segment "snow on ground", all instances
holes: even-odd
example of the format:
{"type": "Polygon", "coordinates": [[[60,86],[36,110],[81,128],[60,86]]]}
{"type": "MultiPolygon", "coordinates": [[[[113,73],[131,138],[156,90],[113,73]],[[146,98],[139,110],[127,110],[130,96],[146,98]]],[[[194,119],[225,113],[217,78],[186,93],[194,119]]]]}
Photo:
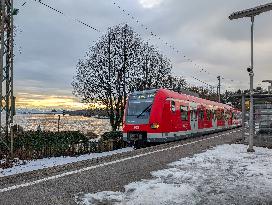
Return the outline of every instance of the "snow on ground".
{"type": "Polygon", "coordinates": [[[141,204],[149,205],[166,204],[246,204],[272,204],[272,150],[264,148],[255,148],[256,153],[246,153],[247,146],[235,144],[232,145],[222,145],[207,151],[204,153],[197,154],[192,157],[184,158],[176,162],[170,164],[168,169],[157,171],[152,173],[154,178],[149,180],[144,180],[126,185],[124,192],[117,192],[107,191],[95,193],[81,194],[76,197],[77,204],[124,204],[128,205],[141,204]]]}
{"type": "Polygon", "coordinates": [[[94,153],[83,155],[76,157],[54,157],[41,159],[29,161],[25,161],[24,164],[18,165],[11,168],[5,169],[0,168],[0,177],[2,177],[31,171],[46,168],[62,165],[70,163],[77,162],[85,160],[107,156],[119,153],[127,152],[133,150],[133,148],[130,147],[108,152],[98,153],[94,153]]]}

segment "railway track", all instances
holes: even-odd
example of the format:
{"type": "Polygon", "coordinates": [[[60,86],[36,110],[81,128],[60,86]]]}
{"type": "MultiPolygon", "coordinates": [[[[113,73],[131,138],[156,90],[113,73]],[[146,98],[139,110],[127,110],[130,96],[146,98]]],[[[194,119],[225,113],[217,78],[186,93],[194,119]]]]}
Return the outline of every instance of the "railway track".
{"type": "MultiPolygon", "coordinates": [[[[42,179],[51,176],[58,175],[69,172],[73,173],[74,171],[82,169],[85,167],[99,166],[106,163],[106,164],[117,160],[130,159],[134,157],[142,156],[173,149],[189,145],[200,142],[205,141],[212,139],[225,136],[229,134],[236,133],[238,134],[241,130],[239,127],[235,129],[229,130],[201,136],[197,137],[189,138],[183,140],[161,144],[144,148],[133,150],[128,152],[115,154],[108,156],[91,159],[59,166],[37,170],[20,174],[13,175],[0,178],[0,187],[4,187],[11,186],[18,184],[18,182],[30,181],[34,181],[42,179]]],[[[242,140],[241,137],[238,137],[237,140],[242,140]]]]}

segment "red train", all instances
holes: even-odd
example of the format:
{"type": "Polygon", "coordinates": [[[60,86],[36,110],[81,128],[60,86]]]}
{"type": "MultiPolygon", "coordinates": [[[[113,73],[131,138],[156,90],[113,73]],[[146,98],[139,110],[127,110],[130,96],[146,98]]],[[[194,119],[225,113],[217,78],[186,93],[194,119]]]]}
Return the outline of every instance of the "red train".
{"type": "Polygon", "coordinates": [[[181,94],[165,89],[152,90],[138,91],[133,93],[129,96],[124,115],[123,130],[123,139],[128,142],[132,143],[136,146],[143,146],[147,143],[158,142],[165,142],[178,140],[190,136],[209,133],[232,128],[237,127],[241,125],[241,112],[231,106],[203,99],[189,95],[181,94]]]}

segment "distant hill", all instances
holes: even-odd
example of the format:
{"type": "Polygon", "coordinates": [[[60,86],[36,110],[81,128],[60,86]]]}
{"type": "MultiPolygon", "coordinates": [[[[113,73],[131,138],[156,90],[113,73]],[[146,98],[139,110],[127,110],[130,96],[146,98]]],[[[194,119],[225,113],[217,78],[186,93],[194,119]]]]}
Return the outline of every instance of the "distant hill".
{"type": "Polygon", "coordinates": [[[62,110],[51,110],[47,109],[49,110],[40,109],[32,108],[33,109],[25,108],[20,108],[16,109],[16,114],[45,114],[47,113],[62,114],[62,110]],[[52,112],[53,111],[55,112],[52,112]]]}

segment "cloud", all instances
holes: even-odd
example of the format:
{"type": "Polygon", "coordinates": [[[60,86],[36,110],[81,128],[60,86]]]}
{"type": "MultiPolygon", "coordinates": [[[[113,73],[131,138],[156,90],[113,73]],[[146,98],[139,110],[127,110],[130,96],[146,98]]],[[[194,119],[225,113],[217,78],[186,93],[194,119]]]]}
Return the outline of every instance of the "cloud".
{"type": "Polygon", "coordinates": [[[163,0],[139,0],[139,2],[144,8],[148,8],[148,9],[152,8],[161,4],[163,0]]]}
{"type": "MultiPolygon", "coordinates": [[[[222,80],[224,87],[240,88],[244,89],[248,88],[248,75],[245,69],[250,63],[250,23],[248,19],[243,19],[231,22],[227,17],[234,11],[252,7],[261,4],[268,3],[268,0],[252,0],[242,1],[232,0],[226,1],[210,0],[206,1],[200,0],[140,0],[136,1],[122,0],[116,1],[123,9],[119,9],[112,1],[104,0],[99,1],[77,0],[61,0],[57,1],[45,0],[43,1],[64,12],[66,16],[61,15],[41,5],[34,1],[30,1],[22,8],[23,0],[14,1],[15,8],[19,8],[20,12],[15,18],[15,24],[22,30],[15,39],[15,92],[20,99],[20,93],[41,94],[48,96],[69,96],[73,99],[71,82],[73,77],[78,59],[83,58],[90,45],[106,32],[107,28],[122,23],[127,23],[145,39],[147,39],[173,61],[173,74],[185,76],[190,83],[198,83],[189,76],[195,76],[206,82],[217,84],[216,76],[220,74],[227,78],[235,80],[232,84],[230,80],[222,80]],[[186,62],[184,55],[190,57],[194,62],[208,70],[212,74],[202,73],[191,63],[186,62]],[[103,32],[99,33],[73,21],[72,18],[78,18],[103,32]],[[176,54],[165,42],[172,45],[182,53],[176,54]],[[159,36],[161,40],[150,35],[151,31],[159,36]],[[140,23],[131,18],[126,12],[134,16],[140,23]],[[141,24],[148,26],[147,31],[141,24]],[[22,53],[17,52],[21,46],[22,53]]],[[[272,43],[271,35],[272,31],[271,23],[272,12],[268,12],[257,17],[255,25],[255,87],[265,78],[272,79],[271,65],[272,43]]]]}

